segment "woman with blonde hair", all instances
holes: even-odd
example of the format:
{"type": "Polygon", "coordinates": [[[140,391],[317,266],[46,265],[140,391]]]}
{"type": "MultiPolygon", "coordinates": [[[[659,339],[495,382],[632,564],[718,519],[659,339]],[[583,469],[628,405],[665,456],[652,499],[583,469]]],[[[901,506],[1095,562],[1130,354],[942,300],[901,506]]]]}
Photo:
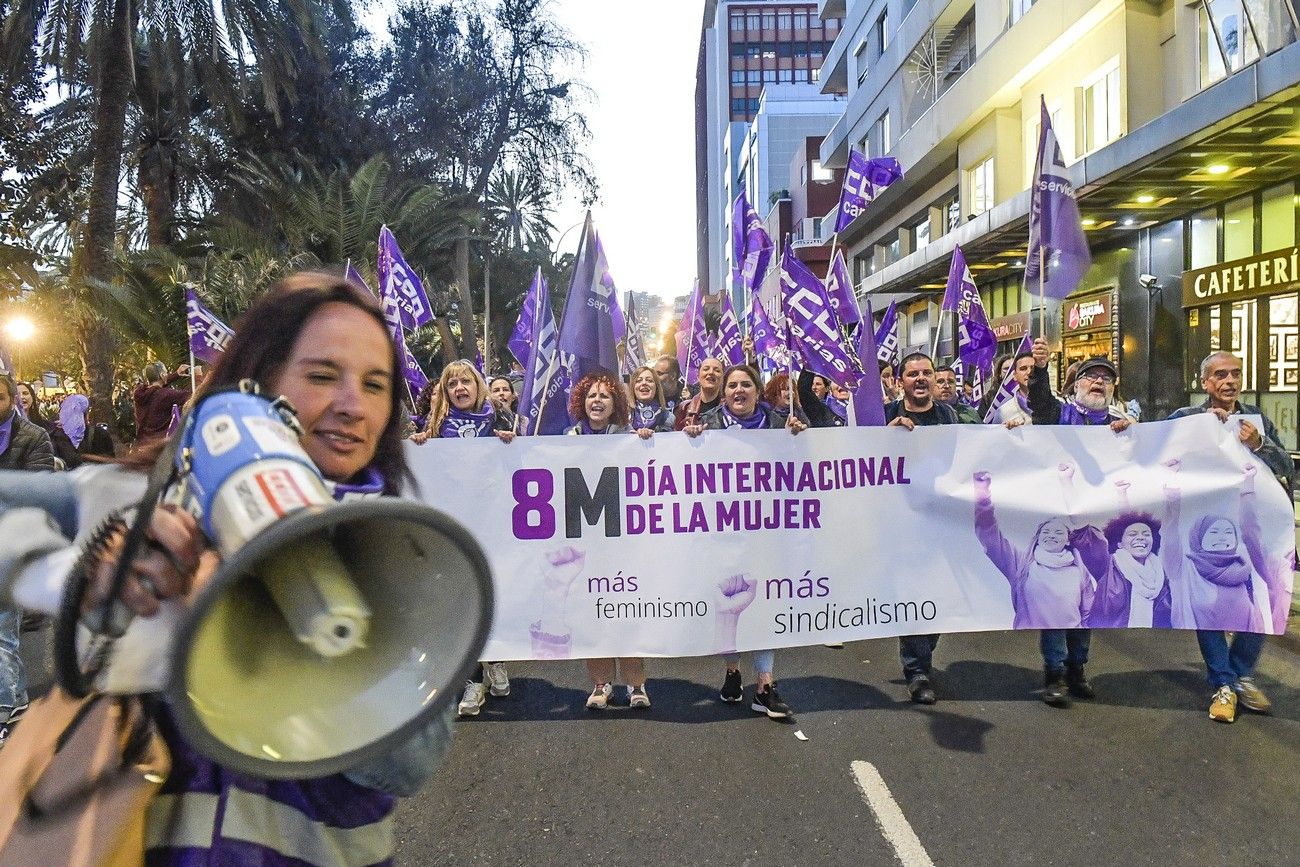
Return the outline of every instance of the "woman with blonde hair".
{"type": "Polygon", "coordinates": [[[486,381],[470,361],[458,360],[450,363],[445,367],[432,394],[429,415],[424,429],[410,437],[414,443],[421,444],[432,438],[471,438],[495,435],[504,442],[510,442],[514,438],[513,421],[508,411],[500,409],[491,401],[486,381]]]}
{"type": "Polygon", "coordinates": [[[628,381],[630,425],[634,431],[669,432],[674,430],[675,420],[674,413],[668,407],[661,383],[653,368],[647,365],[642,365],[633,371],[628,381]]]}

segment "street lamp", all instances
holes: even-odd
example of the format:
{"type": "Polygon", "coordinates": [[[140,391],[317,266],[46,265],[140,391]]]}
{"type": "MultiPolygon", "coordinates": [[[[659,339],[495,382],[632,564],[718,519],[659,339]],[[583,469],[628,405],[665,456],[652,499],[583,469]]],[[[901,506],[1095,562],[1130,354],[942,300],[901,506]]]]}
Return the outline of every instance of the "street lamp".
{"type": "Polygon", "coordinates": [[[584,219],[579,221],[566,229],[561,234],[555,244],[551,256],[551,262],[552,266],[557,264],[561,245],[565,237],[572,231],[585,224],[585,216],[584,219]]]}
{"type": "Polygon", "coordinates": [[[14,345],[14,349],[12,363],[15,369],[11,373],[18,378],[18,345],[26,343],[34,337],[37,329],[35,323],[27,316],[19,314],[11,317],[5,321],[3,328],[6,335],[14,345]]]}

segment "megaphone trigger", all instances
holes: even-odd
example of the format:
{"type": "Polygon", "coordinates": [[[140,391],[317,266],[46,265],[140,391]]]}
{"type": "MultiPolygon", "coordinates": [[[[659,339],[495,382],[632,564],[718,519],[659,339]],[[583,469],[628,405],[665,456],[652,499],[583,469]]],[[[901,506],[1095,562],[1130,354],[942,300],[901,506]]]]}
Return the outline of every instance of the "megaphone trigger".
{"type": "Polygon", "coordinates": [[[321,537],[312,537],[273,552],[260,567],[260,577],[298,640],[325,658],[341,656],[365,645],[371,612],[329,541],[321,537]]]}

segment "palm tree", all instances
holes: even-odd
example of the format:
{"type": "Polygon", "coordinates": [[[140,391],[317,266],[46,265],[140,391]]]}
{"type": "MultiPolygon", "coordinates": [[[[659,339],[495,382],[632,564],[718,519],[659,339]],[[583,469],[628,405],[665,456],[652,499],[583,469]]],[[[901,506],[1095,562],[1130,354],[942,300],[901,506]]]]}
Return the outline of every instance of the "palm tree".
{"type": "Polygon", "coordinates": [[[550,205],[546,195],[533,186],[526,183],[520,173],[506,170],[494,175],[488,187],[485,205],[487,220],[497,246],[502,249],[548,250],[554,227],[548,217],[550,205]]]}
{"type": "MultiPolygon", "coordinates": [[[[39,45],[40,62],[54,68],[59,83],[84,87],[93,99],[93,125],[91,135],[91,181],[81,234],[74,251],[69,278],[74,283],[90,281],[109,282],[113,279],[119,192],[127,114],[135,84],[133,61],[138,34],[149,33],[154,44],[168,44],[190,56],[205,56],[213,61],[212,68],[226,70],[241,84],[250,80],[249,58],[255,61],[263,97],[271,107],[277,107],[282,84],[291,79],[290,53],[279,49],[292,37],[314,38],[316,10],[330,0],[231,0],[216,5],[206,0],[102,0],[92,3],[67,3],[60,0],[15,0],[0,32],[0,54],[7,80],[16,79],[27,73],[31,46],[39,45]]],[[[82,307],[74,315],[78,343],[94,410],[107,418],[111,401],[114,337],[107,321],[97,310],[82,307]]]]}

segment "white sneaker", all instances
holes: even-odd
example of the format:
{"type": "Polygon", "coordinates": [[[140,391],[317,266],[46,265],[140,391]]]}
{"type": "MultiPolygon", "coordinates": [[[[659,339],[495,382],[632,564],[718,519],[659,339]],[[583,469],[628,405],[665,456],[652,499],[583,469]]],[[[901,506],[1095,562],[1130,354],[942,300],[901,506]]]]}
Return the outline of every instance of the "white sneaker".
{"type": "Polygon", "coordinates": [[[510,693],[510,683],[505,663],[500,662],[496,663],[484,663],[483,667],[489,687],[490,694],[494,697],[507,697],[510,693]]]}
{"type": "Polygon", "coordinates": [[[643,685],[638,687],[628,687],[629,708],[649,708],[651,705],[648,695],[643,685]]]}
{"type": "Polygon", "coordinates": [[[458,706],[458,716],[473,716],[478,715],[486,700],[487,688],[483,683],[467,682],[461,701],[458,706]]]}
{"type": "Polygon", "coordinates": [[[608,683],[605,683],[596,685],[586,702],[586,708],[594,710],[604,709],[607,707],[609,698],[612,693],[612,684],[608,683]]]}

